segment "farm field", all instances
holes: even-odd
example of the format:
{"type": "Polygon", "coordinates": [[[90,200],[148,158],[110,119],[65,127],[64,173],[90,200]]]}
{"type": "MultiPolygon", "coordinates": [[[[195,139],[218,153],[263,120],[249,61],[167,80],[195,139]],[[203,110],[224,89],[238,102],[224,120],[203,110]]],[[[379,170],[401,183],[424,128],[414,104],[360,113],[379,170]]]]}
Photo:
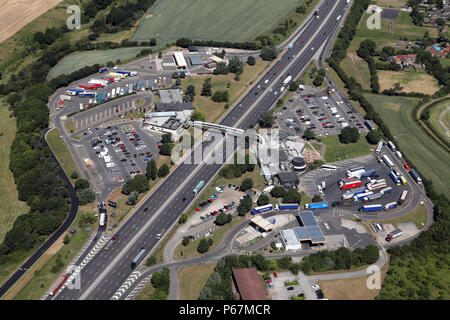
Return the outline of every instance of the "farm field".
{"type": "Polygon", "coordinates": [[[410,92],[414,92],[432,95],[433,94],[440,89],[439,83],[435,78],[428,74],[424,72],[404,71],[400,72],[390,71],[383,71],[379,70],[378,73],[380,87],[380,91],[386,90],[390,89],[394,87],[395,83],[399,83],[403,88],[401,92],[409,93],[410,92]]]}
{"type": "Polygon", "coordinates": [[[270,31],[276,27],[278,23],[284,19],[304,1],[292,0],[277,1],[265,0],[249,0],[245,1],[237,0],[222,1],[218,0],[192,0],[188,1],[170,0],[161,0],[146,14],[132,40],[137,41],[148,41],[152,36],[164,43],[171,43],[182,37],[199,40],[236,41],[249,41],[262,34],[270,31]]]}
{"type": "Polygon", "coordinates": [[[0,21],[2,21],[2,27],[0,31],[0,42],[2,42],[14,34],[27,24],[47,11],[59,4],[63,0],[16,0],[14,1],[2,1],[2,9],[0,12],[0,21]]]}
{"type": "Polygon", "coordinates": [[[105,64],[110,61],[115,62],[119,59],[123,62],[135,58],[139,52],[150,47],[131,47],[129,48],[122,48],[106,50],[100,50],[80,52],[71,54],[59,61],[50,71],[47,78],[52,79],[63,74],[69,74],[86,66],[89,66],[95,64],[105,64]]]}
{"type": "Polygon", "coordinates": [[[0,207],[0,244],[3,240],[5,235],[12,227],[14,222],[19,215],[27,213],[29,209],[26,203],[18,200],[18,194],[11,171],[9,169],[9,160],[10,148],[16,133],[16,119],[9,116],[11,112],[8,109],[6,105],[0,104],[0,203],[3,203],[0,207]]]}
{"type": "Polygon", "coordinates": [[[427,122],[434,128],[434,130],[440,133],[439,137],[446,140],[450,144],[450,100],[446,100],[433,107],[430,111],[430,118],[427,122]]]}
{"type": "Polygon", "coordinates": [[[437,192],[446,194],[449,190],[450,172],[448,169],[448,163],[450,163],[450,154],[438,144],[435,140],[428,136],[420,126],[414,121],[412,111],[415,106],[418,102],[418,99],[398,97],[391,97],[367,94],[365,96],[371,104],[375,106],[375,109],[388,127],[402,151],[413,163],[424,177],[432,181],[437,192]]]}

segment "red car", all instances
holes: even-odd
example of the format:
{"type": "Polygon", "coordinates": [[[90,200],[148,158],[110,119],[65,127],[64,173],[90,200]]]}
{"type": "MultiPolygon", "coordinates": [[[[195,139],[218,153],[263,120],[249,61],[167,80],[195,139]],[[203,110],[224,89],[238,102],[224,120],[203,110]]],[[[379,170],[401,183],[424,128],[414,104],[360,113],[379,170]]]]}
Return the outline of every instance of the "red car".
{"type": "Polygon", "coordinates": [[[410,167],[407,163],[404,163],[404,166],[407,171],[410,171],[411,168],[410,167]]]}
{"type": "Polygon", "coordinates": [[[273,274],[276,279],[277,277],[278,276],[276,272],[273,273],[273,274]]]}
{"type": "Polygon", "coordinates": [[[200,209],[199,208],[195,208],[196,211],[200,211],[200,209]]]}

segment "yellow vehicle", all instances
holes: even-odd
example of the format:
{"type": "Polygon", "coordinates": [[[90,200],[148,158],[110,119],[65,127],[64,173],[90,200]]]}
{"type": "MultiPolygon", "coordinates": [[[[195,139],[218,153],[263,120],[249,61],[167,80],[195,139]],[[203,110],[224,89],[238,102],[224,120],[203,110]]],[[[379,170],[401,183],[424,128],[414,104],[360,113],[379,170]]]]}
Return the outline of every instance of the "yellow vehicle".
{"type": "Polygon", "coordinates": [[[400,176],[401,183],[404,185],[408,184],[407,183],[407,180],[404,178],[406,177],[400,176]]]}

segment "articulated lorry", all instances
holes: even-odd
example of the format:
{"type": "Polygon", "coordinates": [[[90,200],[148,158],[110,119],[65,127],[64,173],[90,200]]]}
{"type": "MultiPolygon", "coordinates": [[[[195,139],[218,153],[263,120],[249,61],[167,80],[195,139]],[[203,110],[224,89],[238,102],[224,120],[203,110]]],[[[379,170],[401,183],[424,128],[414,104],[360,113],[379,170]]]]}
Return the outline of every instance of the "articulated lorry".
{"type": "Polygon", "coordinates": [[[383,208],[384,207],[380,204],[376,204],[374,205],[365,205],[360,207],[359,210],[359,211],[366,212],[370,212],[381,211],[383,208]]]}
{"type": "Polygon", "coordinates": [[[315,209],[319,209],[328,208],[328,202],[318,202],[320,203],[315,203],[305,204],[305,209],[311,209],[311,210],[315,209]]]}
{"type": "Polygon", "coordinates": [[[297,210],[299,209],[299,205],[295,203],[293,204],[284,204],[282,203],[278,205],[278,209],[281,210],[297,210]]]}

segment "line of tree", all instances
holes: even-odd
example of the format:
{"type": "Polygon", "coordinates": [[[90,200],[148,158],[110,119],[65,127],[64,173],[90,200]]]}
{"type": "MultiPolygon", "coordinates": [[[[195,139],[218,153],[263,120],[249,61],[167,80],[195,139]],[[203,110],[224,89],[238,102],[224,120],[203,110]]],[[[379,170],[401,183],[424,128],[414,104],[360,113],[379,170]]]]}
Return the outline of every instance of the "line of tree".
{"type": "Polygon", "coordinates": [[[193,46],[217,47],[222,48],[234,48],[248,50],[257,50],[261,49],[261,42],[257,41],[237,42],[224,41],[204,40],[194,40],[187,38],[180,38],[176,40],[175,45],[180,47],[187,48],[193,46]]]}

